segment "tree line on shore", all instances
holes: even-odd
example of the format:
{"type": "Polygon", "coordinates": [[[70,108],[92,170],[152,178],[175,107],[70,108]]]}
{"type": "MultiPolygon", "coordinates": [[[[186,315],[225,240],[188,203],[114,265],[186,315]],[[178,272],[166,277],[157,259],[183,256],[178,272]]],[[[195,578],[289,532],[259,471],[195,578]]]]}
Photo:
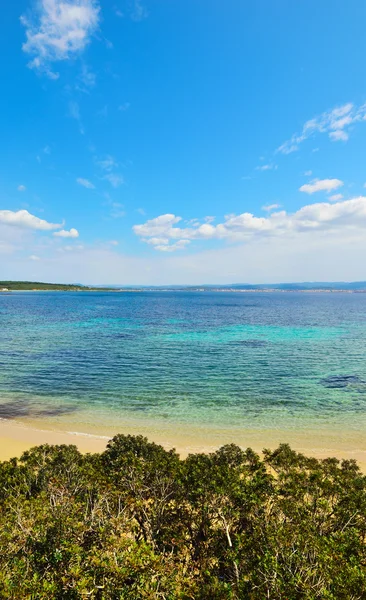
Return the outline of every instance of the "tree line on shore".
{"type": "Polygon", "coordinates": [[[274,451],[264,450],[262,458],[251,450],[228,445],[211,454],[192,454],[182,461],[174,450],[168,451],[142,437],[116,435],[103,453],[82,455],[75,446],[39,446],[23,454],[21,458],[0,463],[0,599],[121,600],[153,599],[212,600],[293,600],[297,599],[366,600],[366,478],[354,461],[319,460],[296,453],[286,444],[274,451]]]}

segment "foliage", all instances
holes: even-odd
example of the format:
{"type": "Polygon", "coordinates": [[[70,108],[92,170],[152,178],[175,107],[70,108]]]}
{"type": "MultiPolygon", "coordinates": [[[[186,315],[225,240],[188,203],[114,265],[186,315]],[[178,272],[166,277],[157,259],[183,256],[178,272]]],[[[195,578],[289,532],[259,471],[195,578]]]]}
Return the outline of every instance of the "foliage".
{"type": "Polygon", "coordinates": [[[104,454],[81,455],[75,446],[39,446],[0,466],[0,599],[89,599],[99,600],[146,599],[219,600],[223,599],[278,600],[306,599],[347,600],[366,599],[366,480],[354,461],[318,460],[297,454],[284,444],[273,452],[265,449],[262,459],[250,449],[244,451],[233,445],[225,446],[215,453],[191,455],[185,460],[142,437],[118,435],[110,441],[104,454]]]}
{"type": "Polygon", "coordinates": [[[108,289],[109,292],[109,288],[96,288],[90,287],[74,284],[61,284],[38,282],[16,281],[0,281],[0,290],[5,289],[11,291],[102,291],[108,289]]]}

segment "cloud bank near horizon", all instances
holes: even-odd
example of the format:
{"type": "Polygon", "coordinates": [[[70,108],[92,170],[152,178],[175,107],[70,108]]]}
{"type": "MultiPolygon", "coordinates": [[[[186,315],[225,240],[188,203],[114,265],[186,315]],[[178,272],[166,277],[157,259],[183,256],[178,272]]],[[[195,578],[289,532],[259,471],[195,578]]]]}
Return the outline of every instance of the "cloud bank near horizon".
{"type": "MultiPolygon", "coordinates": [[[[288,213],[284,210],[272,212],[266,217],[257,216],[248,212],[237,215],[227,215],[222,223],[215,225],[210,222],[201,223],[197,220],[194,226],[186,227],[178,226],[184,219],[173,214],[165,214],[149,220],[142,224],[133,226],[133,231],[139,238],[159,251],[168,252],[185,249],[192,241],[203,240],[224,240],[231,243],[248,241],[251,239],[278,236],[286,238],[309,231],[314,233],[327,231],[335,233],[344,230],[366,229],[366,196],[360,196],[353,199],[335,202],[325,202],[306,205],[293,213],[288,213]]],[[[338,180],[323,180],[337,183],[328,184],[328,191],[335,189],[343,183],[338,180]]],[[[312,189],[307,193],[314,193],[312,189]]]]}

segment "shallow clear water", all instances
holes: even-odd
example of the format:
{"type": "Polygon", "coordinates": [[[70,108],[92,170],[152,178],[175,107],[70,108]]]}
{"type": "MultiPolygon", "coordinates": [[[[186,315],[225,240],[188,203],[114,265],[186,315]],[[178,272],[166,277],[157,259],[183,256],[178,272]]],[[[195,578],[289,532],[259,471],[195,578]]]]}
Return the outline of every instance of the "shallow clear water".
{"type": "Polygon", "coordinates": [[[282,428],[342,426],[358,429],[364,426],[366,411],[366,294],[158,292],[124,293],[31,293],[0,294],[0,417],[47,419],[54,423],[75,422],[79,426],[116,426],[126,418],[177,423],[182,427],[197,424],[207,427],[282,428]]]}

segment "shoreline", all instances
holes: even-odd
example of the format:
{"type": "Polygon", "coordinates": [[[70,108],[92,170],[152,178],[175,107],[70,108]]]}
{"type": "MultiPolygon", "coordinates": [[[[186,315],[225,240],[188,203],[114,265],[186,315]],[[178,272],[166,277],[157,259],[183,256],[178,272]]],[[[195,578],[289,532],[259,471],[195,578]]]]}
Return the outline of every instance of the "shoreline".
{"type": "MultiPolygon", "coordinates": [[[[207,453],[215,451],[222,445],[234,443],[243,448],[250,447],[259,453],[265,448],[275,449],[281,443],[289,443],[291,448],[306,455],[321,459],[329,457],[340,459],[355,459],[364,473],[366,470],[366,435],[360,432],[344,431],[340,436],[338,431],[313,431],[265,430],[210,431],[206,430],[184,432],[173,427],[165,431],[157,430],[145,425],[131,423],[117,429],[119,433],[143,436],[169,450],[174,448],[183,459],[190,453],[207,453]]],[[[0,419],[0,461],[20,456],[23,452],[41,444],[57,445],[70,444],[76,445],[82,453],[89,453],[103,452],[107,443],[117,432],[104,435],[95,431],[91,432],[71,431],[68,423],[68,430],[50,428],[48,422],[32,424],[12,420],[0,419]]]]}
{"type": "Polygon", "coordinates": [[[266,293],[290,293],[288,294],[299,293],[334,294],[336,293],[349,294],[366,294],[366,288],[355,289],[339,288],[308,288],[291,289],[273,288],[250,289],[222,288],[171,288],[160,288],[156,289],[152,288],[114,288],[110,289],[104,288],[82,289],[33,289],[16,289],[0,290],[0,295],[11,295],[19,293],[34,293],[38,292],[50,293],[48,292],[59,293],[125,293],[157,292],[172,293],[170,292],[212,293],[266,293]]]}

